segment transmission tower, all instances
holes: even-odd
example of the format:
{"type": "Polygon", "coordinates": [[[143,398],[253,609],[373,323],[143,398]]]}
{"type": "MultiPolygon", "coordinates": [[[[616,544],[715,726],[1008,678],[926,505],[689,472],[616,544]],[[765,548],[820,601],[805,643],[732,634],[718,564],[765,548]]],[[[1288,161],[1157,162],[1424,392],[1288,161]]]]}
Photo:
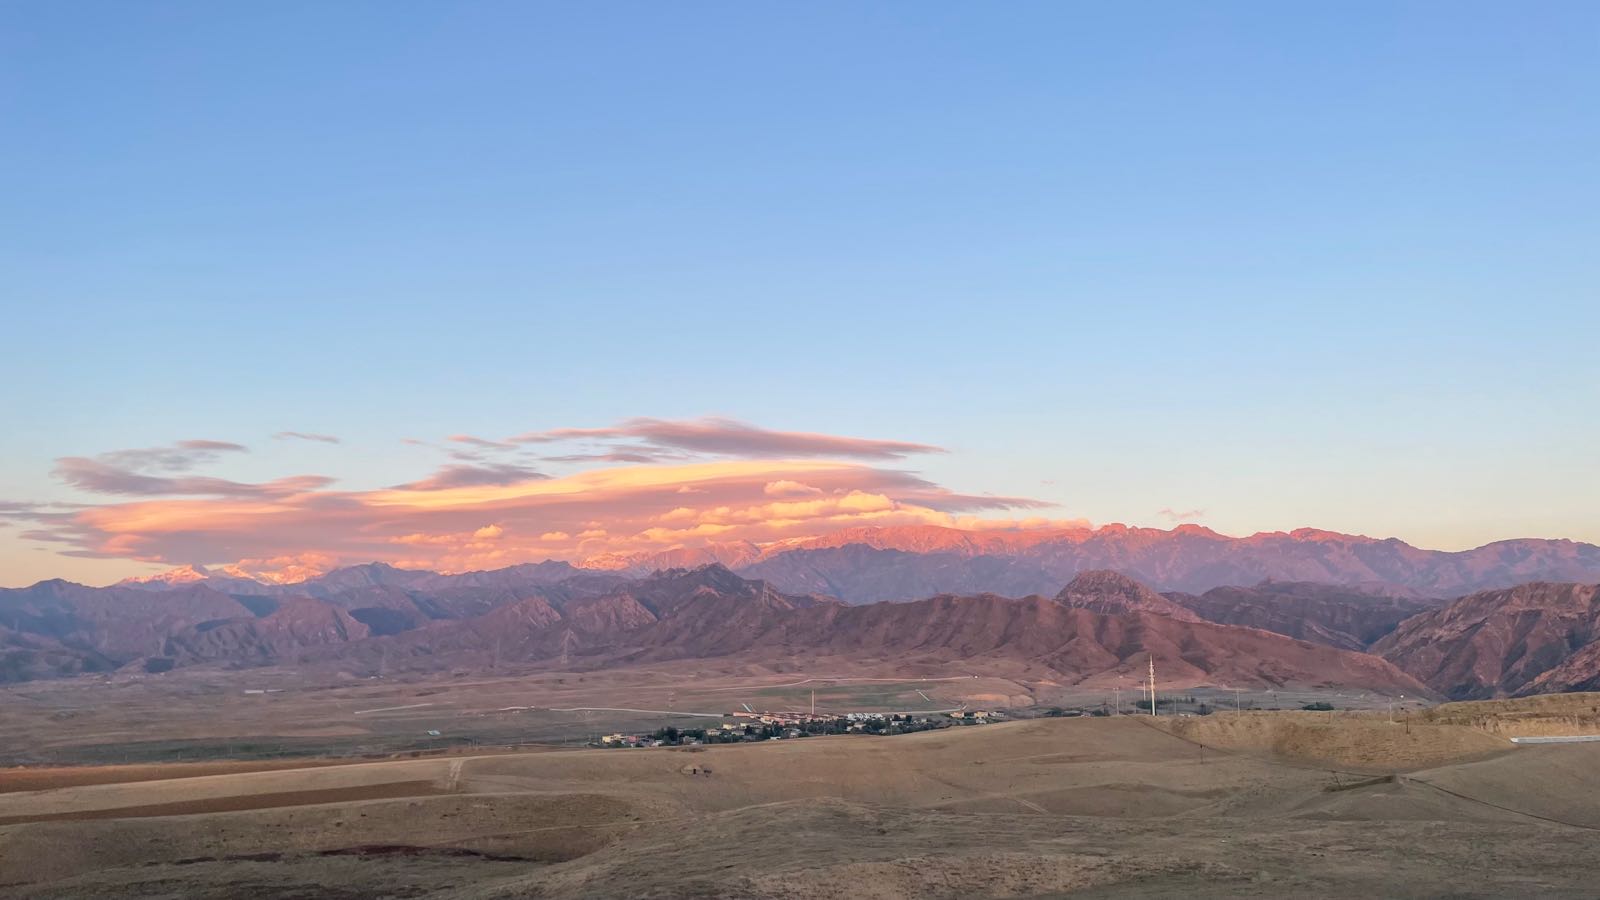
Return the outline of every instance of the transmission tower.
{"type": "Polygon", "coordinates": [[[1156,700],[1156,686],[1153,653],[1149,657],[1149,690],[1152,716],[1158,715],[1156,700]]]}

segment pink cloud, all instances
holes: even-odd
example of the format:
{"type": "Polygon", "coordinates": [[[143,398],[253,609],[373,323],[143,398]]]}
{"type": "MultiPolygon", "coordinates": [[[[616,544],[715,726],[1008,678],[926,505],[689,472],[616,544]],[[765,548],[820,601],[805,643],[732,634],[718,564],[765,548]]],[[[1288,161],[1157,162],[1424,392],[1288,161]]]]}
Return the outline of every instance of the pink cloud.
{"type": "Polygon", "coordinates": [[[780,497],[787,497],[813,495],[822,493],[820,489],[799,482],[788,480],[780,480],[767,483],[762,491],[769,496],[780,497]]]}
{"type": "MultiPolygon", "coordinates": [[[[171,471],[235,451],[206,444],[57,460],[56,476],[82,490],[132,499],[44,509],[18,504],[0,508],[0,517],[29,522],[32,538],[54,544],[63,555],[183,564],[234,565],[241,571],[279,576],[371,560],[457,572],[553,558],[575,560],[728,541],[767,543],[874,525],[935,525],[966,528],[1032,528],[1053,524],[1036,516],[1012,519],[1011,514],[1051,506],[1030,498],[956,492],[907,471],[821,457],[832,455],[883,459],[938,449],[913,443],[770,431],[718,418],[682,422],[637,418],[613,429],[556,429],[543,435],[582,433],[591,441],[597,430],[652,444],[638,456],[648,464],[602,466],[553,478],[526,465],[478,460],[450,463],[417,480],[378,490],[330,490],[331,479],[305,474],[256,484],[171,471]],[[708,453],[720,458],[662,465],[661,458],[708,453]],[[779,458],[740,458],[764,449],[779,458]]],[[[626,446],[573,455],[596,463],[628,463],[626,446]]],[[[457,434],[451,443],[466,448],[504,449],[499,443],[457,434]]]]}
{"type": "Polygon", "coordinates": [[[767,541],[810,536],[862,525],[934,524],[966,528],[970,523],[960,510],[1037,507],[1038,501],[957,494],[908,473],[839,462],[734,461],[688,465],[597,469],[565,477],[425,489],[415,486],[364,492],[311,491],[274,496],[248,494],[111,503],[74,511],[41,528],[75,555],[179,563],[222,564],[246,557],[259,572],[267,559],[297,559],[311,553],[346,563],[380,560],[456,571],[552,558],[580,559],[589,555],[702,544],[715,540],[767,541]],[[772,496],[767,485],[786,481],[813,487],[819,492],[793,498],[772,496]]]}

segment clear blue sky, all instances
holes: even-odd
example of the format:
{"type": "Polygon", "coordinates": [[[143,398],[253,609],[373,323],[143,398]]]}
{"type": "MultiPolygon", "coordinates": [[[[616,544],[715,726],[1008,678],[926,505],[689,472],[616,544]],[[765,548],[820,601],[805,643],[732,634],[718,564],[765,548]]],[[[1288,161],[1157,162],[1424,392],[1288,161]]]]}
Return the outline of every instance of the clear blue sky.
{"type": "MultiPolygon", "coordinates": [[[[910,465],[946,487],[1054,500],[1061,516],[1168,526],[1158,510],[1205,510],[1198,521],[1229,533],[1313,525],[1457,548],[1513,535],[1600,539],[1600,3],[723,4],[10,2],[0,3],[0,275],[6,387],[0,394],[0,501],[85,499],[51,479],[52,460],[203,437],[251,445],[226,474],[256,480],[315,470],[357,487],[395,483],[429,464],[399,440],[722,414],[777,428],[934,443],[952,451],[910,465]],[[266,440],[283,429],[338,434],[340,447],[266,440]]],[[[0,566],[50,568],[15,528],[0,531],[0,566]]]]}

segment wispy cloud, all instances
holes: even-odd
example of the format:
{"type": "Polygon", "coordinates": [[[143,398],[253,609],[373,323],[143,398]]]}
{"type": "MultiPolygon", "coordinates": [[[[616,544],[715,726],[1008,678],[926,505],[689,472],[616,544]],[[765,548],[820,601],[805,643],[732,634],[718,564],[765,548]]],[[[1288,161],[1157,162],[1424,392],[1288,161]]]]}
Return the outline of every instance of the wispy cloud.
{"type": "Polygon", "coordinates": [[[684,454],[672,453],[657,450],[639,448],[543,456],[538,458],[544,461],[560,463],[611,462],[645,464],[685,459],[684,454]]]}
{"type": "Polygon", "coordinates": [[[0,501],[0,518],[25,519],[30,519],[37,514],[44,508],[43,504],[21,501],[0,501]]]}
{"type": "Polygon", "coordinates": [[[295,476],[258,484],[239,482],[221,478],[184,474],[201,465],[217,462],[224,454],[246,453],[249,448],[232,442],[191,438],[161,447],[114,450],[91,457],[58,457],[52,474],[67,485],[92,493],[152,496],[182,496],[275,497],[321,489],[332,482],[329,478],[311,475],[295,476]]]}
{"type": "Polygon", "coordinates": [[[448,437],[448,441],[485,449],[507,450],[516,448],[516,443],[502,441],[496,441],[466,434],[455,434],[448,437]]]}
{"type": "Polygon", "coordinates": [[[835,457],[869,459],[897,459],[916,454],[944,453],[943,447],[903,441],[848,437],[814,433],[769,430],[729,418],[706,417],[692,420],[668,420],[649,418],[633,418],[612,426],[595,428],[563,428],[524,433],[509,440],[518,443],[546,443],[569,440],[632,440],[654,448],[667,448],[736,457],[835,457]]]}
{"type": "Polygon", "coordinates": [[[295,476],[257,484],[245,483],[207,476],[168,476],[150,475],[107,463],[101,459],[78,457],[64,457],[57,460],[53,474],[62,481],[81,490],[95,493],[133,495],[199,495],[245,497],[254,496],[260,497],[279,496],[319,489],[331,483],[332,479],[321,476],[295,476]]]}
{"type": "Polygon", "coordinates": [[[341,444],[341,439],[332,435],[295,431],[282,431],[272,435],[277,440],[299,440],[332,444],[341,444]]]}
{"type": "Polygon", "coordinates": [[[463,487],[487,485],[506,485],[533,480],[540,480],[550,477],[529,467],[511,464],[489,464],[485,465],[454,464],[441,467],[429,476],[420,480],[397,486],[396,490],[432,491],[463,487]]]}
{"type": "Polygon", "coordinates": [[[1206,510],[1202,509],[1194,509],[1179,511],[1169,507],[1158,510],[1158,514],[1167,520],[1176,522],[1183,521],[1189,521],[1205,517],[1206,510]]]}
{"type": "Polygon", "coordinates": [[[95,458],[105,465],[137,472],[157,471],[176,472],[187,471],[199,465],[214,462],[226,453],[248,453],[248,447],[232,442],[201,439],[180,440],[172,445],[160,447],[124,449],[101,454],[95,458]]]}
{"type": "Polygon", "coordinates": [[[58,502],[0,501],[0,522],[50,523],[64,521],[75,511],[91,507],[93,504],[58,502]]]}

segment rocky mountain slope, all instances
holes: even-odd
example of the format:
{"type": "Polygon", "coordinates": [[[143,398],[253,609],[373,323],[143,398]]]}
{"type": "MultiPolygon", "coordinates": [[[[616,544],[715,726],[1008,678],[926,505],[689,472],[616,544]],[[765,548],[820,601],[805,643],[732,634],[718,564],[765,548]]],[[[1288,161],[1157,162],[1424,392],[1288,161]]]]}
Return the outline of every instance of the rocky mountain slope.
{"type": "Polygon", "coordinates": [[[1373,651],[1453,699],[1482,699],[1552,691],[1588,689],[1600,674],[1600,585],[1532,583],[1507,589],[1479,592],[1459,599],[1440,609],[1414,616],[1372,646],[1373,651]]]}
{"type": "Polygon", "coordinates": [[[1202,621],[1201,616],[1133,579],[1115,572],[1104,570],[1094,570],[1078,574],[1055,598],[1056,602],[1068,607],[1079,608],[1106,615],[1125,615],[1135,613],[1146,613],[1191,622],[1202,621]]]}
{"type": "Polygon", "coordinates": [[[209,621],[254,616],[248,604],[203,584],[185,584],[157,592],[120,587],[94,588],[53,579],[27,588],[0,590],[0,627],[14,633],[45,639],[71,651],[101,660],[113,667],[147,655],[160,655],[167,637],[183,629],[209,621]]]}
{"type": "Polygon", "coordinates": [[[1350,587],[1302,582],[1265,581],[1252,587],[1217,587],[1200,595],[1171,593],[1165,597],[1210,622],[1257,628],[1341,649],[1362,650],[1395,629],[1402,621],[1415,614],[1441,606],[1445,601],[1431,600],[1409,593],[1397,596],[1398,590],[1379,587],[1350,587]]]}
{"type": "Polygon", "coordinates": [[[1423,692],[1421,684],[1372,656],[1310,644],[1267,632],[1189,621],[1143,611],[1111,616],[1037,596],[1014,600],[991,595],[943,596],[907,603],[820,607],[785,617],[762,637],[762,646],[804,655],[819,654],[859,660],[880,660],[948,671],[951,666],[976,660],[1005,660],[1067,684],[1137,687],[1152,655],[1164,685],[1347,687],[1384,692],[1423,692]]]}
{"type": "MultiPolygon", "coordinates": [[[[328,602],[308,597],[290,598],[265,616],[210,621],[182,629],[167,639],[158,659],[176,665],[218,660],[239,664],[269,664],[296,657],[310,647],[329,645],[338,646],[369,637],[371,629],[347,612],[328,602]]],[[[146,668],[162,668],[160,664],[146,668]]]]}

